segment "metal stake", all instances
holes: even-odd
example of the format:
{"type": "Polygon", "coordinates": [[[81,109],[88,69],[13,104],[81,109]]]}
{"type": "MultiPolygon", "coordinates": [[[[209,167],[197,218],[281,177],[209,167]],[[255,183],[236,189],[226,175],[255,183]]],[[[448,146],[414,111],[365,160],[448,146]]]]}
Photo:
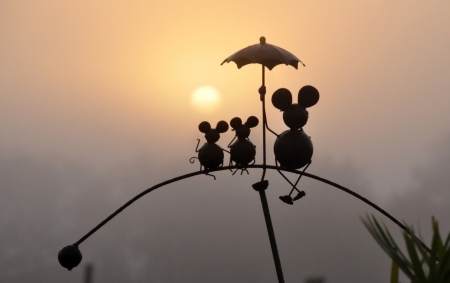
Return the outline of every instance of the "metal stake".
{"type": "Polygon", "coordinates": [[[260,95],[260,99],[262,102],[262,109],[263,121],[262,125],[263,129],[263,173],[260,182],[253,184],[254,189],[259,192],[264,215],[265,220],[270,242],[271,248],[276,270],[279,283],[284,283],[284,279],[280,260],[275,237],[273,226],[271,220],[270,213],[266,196],[265,191],[268,186],[268,181],[264,179],[266,171],[266,128],[267,122],[265,110],[265,96],[266,92],[265,81],[265,67],[263,63],[262,68],[262,85],[258,91],[260,95]]]}
{"type": "Polygon", "coordinates": [[[262,206],[265,220],[268,233],[272,252],[273,257],[279,283],[285,283],[284,279],[280,260],[276,242],[273,226],[271,220],[270,213],[266,196],[265,191],[268,186],[268,182],[269,181],[265,180],[252,185],[255,190],[259,192],[262,206]]]}

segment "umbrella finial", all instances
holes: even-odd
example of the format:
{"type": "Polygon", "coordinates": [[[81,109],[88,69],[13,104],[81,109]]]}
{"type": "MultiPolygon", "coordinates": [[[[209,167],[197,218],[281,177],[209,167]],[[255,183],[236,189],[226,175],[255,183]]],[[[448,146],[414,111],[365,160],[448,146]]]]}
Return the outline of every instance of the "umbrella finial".
{"type": "Polygon", "coordinates": [[[260,39],[260,44],[266,44],[266,38],[263,36],[261,36],[260,39]]]}

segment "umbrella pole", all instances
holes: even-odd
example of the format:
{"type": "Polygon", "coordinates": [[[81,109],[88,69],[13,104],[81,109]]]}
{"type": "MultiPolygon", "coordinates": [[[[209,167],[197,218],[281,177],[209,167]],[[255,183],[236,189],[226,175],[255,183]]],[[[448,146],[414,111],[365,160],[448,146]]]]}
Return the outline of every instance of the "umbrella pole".
{"type": "Polygon", "coordinates": [[[262,124],[263,128],[263,172],[262,176],[261,181],[253,185],[254,189],[259,192],[262,206],[267,229],[270,243],[275,266],[278,280],[279,283],[285,283],[284,279],[280,260],[275,237],[274,231],[271,219],[267,199],[265,192],[268,186],[268,180],[264,181],[266,169],[266,126],[265,99],[266,88],[265,87],[265,67],[266,66],[262,65],[262,85],[259,90],[260,96],[262,102],[263,122],[262,124]]]}
{"type": "Polygon", "coordinates": [[[262,125],[263,129],[263,172],[262,176],[261,181],[263,181],[265,176],[266,170],[266,124],[265,103],[265,96],[266,92],[265,81],[265,67],[263,63],[262,65],[262,85],[259,90],[260,98],[262,102],[262,111],[263,121],[262,125]]]}

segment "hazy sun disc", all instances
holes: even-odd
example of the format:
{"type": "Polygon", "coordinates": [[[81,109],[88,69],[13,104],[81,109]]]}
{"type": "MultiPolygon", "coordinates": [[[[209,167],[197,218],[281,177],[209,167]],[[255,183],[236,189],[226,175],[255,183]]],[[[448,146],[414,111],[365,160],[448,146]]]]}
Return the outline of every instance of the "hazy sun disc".
{"type": "Polygon", "coordinates": [[[221,100],[219,91],[215,88],[211,86],[200,86],[193,91],[191,98],[191,102],[194,107],[200,110],[205,111],[211,111],[215,108],[217,107],[221,100]]]}

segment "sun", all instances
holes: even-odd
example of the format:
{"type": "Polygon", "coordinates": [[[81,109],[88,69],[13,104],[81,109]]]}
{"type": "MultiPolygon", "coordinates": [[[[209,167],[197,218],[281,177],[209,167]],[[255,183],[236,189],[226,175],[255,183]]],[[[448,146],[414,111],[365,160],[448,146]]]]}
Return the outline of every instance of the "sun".
{"type": "Polygon", "coordinates": [[[220,92],[216,88],[209,86],[204,85],[199,87],[194,90],[191,96],[191,104],[197,109],[201,111],[208,112],[212,111],[219,105],[221,98],[220,92]]]}

